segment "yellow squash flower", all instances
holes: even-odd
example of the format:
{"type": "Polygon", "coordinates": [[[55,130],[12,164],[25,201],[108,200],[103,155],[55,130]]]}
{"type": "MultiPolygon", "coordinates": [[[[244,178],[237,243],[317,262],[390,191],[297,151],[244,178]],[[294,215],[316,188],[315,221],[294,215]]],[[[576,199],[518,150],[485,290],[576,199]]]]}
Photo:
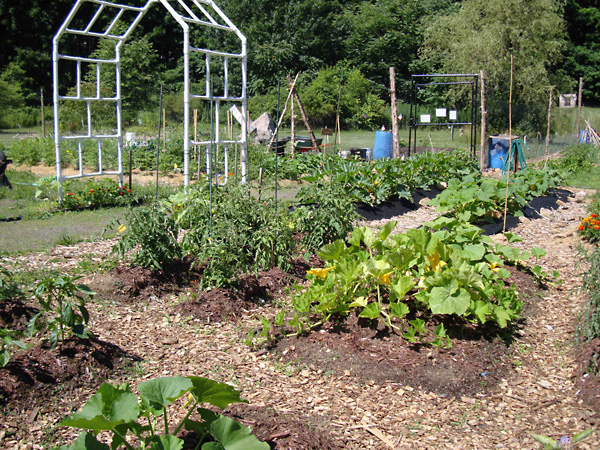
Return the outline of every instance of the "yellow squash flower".
{"type": "Polygon", "coordinates": [[[389,272],[384,274],[378,278],[378,281],[382,284],[388,286],[390,285],[390,276],[394,273],[391,271],[389,272]]]}
{"type": "Polygon", "coordinates": [[[309,270],[307,273],[308,274],[314,275],[316,278],[321,279],[325,279],[327,275],[330,271],[335,269],[335,265],[331,267],[327,268],[317,268],[309,270]]]}

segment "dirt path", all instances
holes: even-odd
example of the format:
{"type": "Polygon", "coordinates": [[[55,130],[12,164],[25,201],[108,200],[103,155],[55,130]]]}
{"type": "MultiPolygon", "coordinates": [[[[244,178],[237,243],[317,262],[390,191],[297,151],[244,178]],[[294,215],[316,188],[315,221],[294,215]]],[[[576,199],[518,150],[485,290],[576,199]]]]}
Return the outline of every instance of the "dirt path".
{"type": "MultiPolygon", "coordinates": [[[[93,331],[100,337],[142,358],[134,373],[124,374],[111,382],[171,375],[198,375],[233,383],[252,405],[272,407],[281,414],[308,421],[313,429],[327,433],[347,449],[542,449],[530,433],[549,435],[555,439],[575,434],[600,422],[598,414],[582,404],[574,374],[573,343],[576,324],[582,299],[572,291],[581,284],[576,269],[578,238],[576,231],[580,217],[586,216],[586,205],[572,196],[555,210],[541,208],[539,219],[522,221],[513,231],[523,237],[522,248],[542,247],[549,253],[538,262],[547,270],[558,269],[564,283],[557,287],[549,287],[537,301],[537,311],[522,328],[505,364],[509,366],[511,375],[497,380],[496,386],[485,391],[486,380],[496,374],[481,373],[482,394],[457,398],[433,393],[416,386],[368,381],[345,374],[323,372],[320,368],[284,363],[269,353],[258,353],[241,343],[249,329],[259,326],[257,311],[243,311],[243,319],[237,323],[208,324],[176,313],[175,305],[190,297],[177,295],[128,304],[99,299],[91,305],[93,331]]],[[[58,420],[91,394],[85,390],[64,393],[53,405],[43,405],[34,421],[26,425],[30,428],[29,440],[21,442],[0,438],[2,448],[44,448],[39,441],[58,420]]],[[[109,246],[105,243],[98,245],[83,244],[65,249],[56,248],[53,253],[7,258],[19,270],[46,264],[51,258],[56,268],[72,266],[81,255],[91,254],[93,258],[103,258],[109,246]]],[[[406,216],[413,227],[431,218],[431,209],[422,208],[422,218],[416,212],[406,216]]],[[[577,448],[590,450],[600,448],[600,433],[596,433],[577,448]]],[[[57,443],[61,438],[72,439],[73,433],[65,431],[53,436],[57,443]]],[[[16,426],[19,419],[30,417],[32,411],[22,411],[11,423],[16,426]]],[[[396,218],[403,228],[403,216],[396,218]]]]}

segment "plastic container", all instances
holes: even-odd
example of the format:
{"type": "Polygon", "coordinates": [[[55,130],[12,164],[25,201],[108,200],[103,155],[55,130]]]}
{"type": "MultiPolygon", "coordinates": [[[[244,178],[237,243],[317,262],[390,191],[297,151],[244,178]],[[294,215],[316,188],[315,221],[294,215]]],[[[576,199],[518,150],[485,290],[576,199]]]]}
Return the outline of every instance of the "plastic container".
{"type": "Polygon", "coordinates": [[[393,136],[392,132],[382,131],[376,131],[375,140],[373,150],[373,159],[375,160],[385,158],[393,158],[393,136]]]}
{"type": "MultiPolygon", "coordinates": [[[[498,135],[496,136],[490,136],[488,143],[488,167],[495,169],[502,169],[506,160],[508,154],[510,142],[510,136],[506,135],[498,135]]],[[[512,138],[513,140],[518,139],[518,136],[513,136],[512,138]]]]}

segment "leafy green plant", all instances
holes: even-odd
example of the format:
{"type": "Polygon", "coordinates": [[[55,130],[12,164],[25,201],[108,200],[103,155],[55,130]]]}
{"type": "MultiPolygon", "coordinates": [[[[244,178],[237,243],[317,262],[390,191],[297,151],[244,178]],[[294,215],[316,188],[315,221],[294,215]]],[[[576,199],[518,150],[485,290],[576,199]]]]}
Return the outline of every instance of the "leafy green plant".
{"type": "Polygon", "coordinates": [[[304,191],[302,198],[303,204],[295,209],[290,217],[292,226],[301,236],[301,244],[306,256],[314,253],[324,245],[339,239],[345,238],[352,229],[358,217],[350,199],[344,193],[343,189],[329,183],[317,182],[309,187],[310,193],[304,191]]]}
{"type": "Polygon", "coordinates": [[[588,437],[592,434],[594,430],[590,428],[583,431],[573,436],[573,438],[569,438],[568,436],[563,436],[557,441],[543,435],[532,434],[532,437],[542,444],[544,446],[544,450],[569,450],[574,448],[578,443],[582,441],[588,437]]]}
{"type": "MultiPolygon", "coordinates": [[[[487,221],[493,221],[495,217],[499,217],[504,210],[506,195],[506,182],[491,178],[486,178],[478,180],[473,176],[468,176],[462,182],[457,179],[450,180],[446,189],[428,203],[432,206],[435,206],[437,211],[445,213],[460,220],[471,223],[479,223],[487,221]]],[[[508,187],[508,202],[507,207],[508,213],[517,216],[522,216],[521,208],[527,203],[522,191],[518,190],[515,183],[510,183],[508,187]]]]}
{"type": "Polygon", "coordinates": [[[21,339],[21,333],[17,331],[6,328],[0,328],[0,340],[1,344],[0,349],[0,367],[5,367],[9,362],[11,358],[11,351],[12,347],[26,348],[26,346],[21,339]]]}
{"type": "Polygon", "coordinates": [[[570,174],[577,172],[589,170],[594,167],[595,160],[596,148],[591,144],[578,144],[565,148],[561,153],[561,157],[551,163],[552,168],[562,170],[570,174]]]}
{"type": "Polygon", "coordinates": [[[209,190],[206,186],[171,197],[171,206],[174,211],[174,218],[180,227],[186,231],[182,243],[183,252],[195,258],[204,268],[200,284],[202,288],[223,286],[233,284],[237,274],[264,270],[276,266],[287,270],[295,245],[289,223],[284,215],[275,213],[275,204],[250,197],[246,188],[229,184],[212,192],[212,202],[209,190]]]}
{"type": "Polygon", "coordinates": [[[31,319],[28,328],[29,334],[32,335],[41,329],[45,329],[49,334],[49,340],[51,348],[55,348],[59,341],[64,340],[67,328],[76,336],[80,338],[88,338],[92,334],[86,327],[89,321],[89,314],[85,306],[86,300],[95,294],[86,285],[74,283],[82,277],[72,277],[62,274],[55,277],[51,276],[43,279],[36,285],[34,293],[42,310],[31,319]]]}
{"type": "Polygon", "coordinates": [[[17,298],[22,297],[23,294],[17,283],[14,280],[13,274],[9,270],[2,266],[0,266],[0,302],[7,300],[12,300],[17,298]]]}
{"type": "Polygon", "coordinates": [[[151,267],[157,269],[161,269],[175,260],[182,258],[182,250],[178,239],[179,227],[173,218],[169,209],[158,204],[153,206],[132,209],[125,218],[125,224],[114,223],[107,229],[112,229],[118,224],[118,231],[122,236],[112,249],[112,253],[124,258],[128,252],[133,251],[133,263],[145,267],[151,267]]]}
{"type": "Polygon", "coordinates": [[[153,379],[138,384],[139,400],[127,384],[118,386],[104,383],[80,410],[64,419],[59,425],[92,431],[81,433],[74,444],[63,446],[59,450],[72,450],[87,449],[91,450],[142,449],[182,449],[184,442],[177,436],[182,429],[195,432],[201,437],[196,449],[209,450],[268,450],[271,446],[258,440],[247,427],[234,420],[199,406],[205,402],[222,409],[233,403],[246,402],[240,398],[240,394],[230,386],[204,378],[191,376],[186,377],[177,376],[153,379]],[[168,407],[178,405],[174,402],[188,394],[188,402],[181,407],[185,415],[173,428],[169,422],[168,407]],[[97,440],[97,435],[101,432],[107,432],[113,435],[110,446],[97,440]],[[192,420],[191,415],[197,409],[201,420],[192,420]]]}
{"type": "MultiPolygon", "coordinates": [[[[476,324],[492,323],[503,329],[519,317],[522,304],[514,287],[507,285],[511,273],[502,266],[508,262],[527,259],[528,254],[510,246],[496,244],[477,227],[453,219],[441,217],[419,229],[410,229],[406,233],[390,235],[397,222],[390,221],[377,233],[365,227],[357,228],[346,241],[338,240],[323,247],[318,255],[326,262],[326,268],[310,270],[308,274],[312,284],[292,297],[293,315],[286,323],[297,333],[313,328],[337,317],[344,317],[354,310],[359,318],[381,321],[387,326],[398,331],[410,342],[428,342],[437,346],[450,346],[451,342],[443,325],[438,323],[432,340],[428,341],[426,321],[436,317],[452,316],[476,324]]],[[[284,325],[283,314],[274,324],[284,325]]],[[[263,329],[263,337],[270,331],[263,329]]]]}
{"type": "Polygon", "coordinates": [[[102,179],[98,181],[89,181],[77,190],[73,190],[69,184],[64,185],[64,197],[61,206],[65,209],[71,210],[86,207],[98,208],[96,207],[125,206],[140,202],[140,196],[132,193],[132,191],[128,185],[119,186],[116,181],[108,179],[102,179]]]}

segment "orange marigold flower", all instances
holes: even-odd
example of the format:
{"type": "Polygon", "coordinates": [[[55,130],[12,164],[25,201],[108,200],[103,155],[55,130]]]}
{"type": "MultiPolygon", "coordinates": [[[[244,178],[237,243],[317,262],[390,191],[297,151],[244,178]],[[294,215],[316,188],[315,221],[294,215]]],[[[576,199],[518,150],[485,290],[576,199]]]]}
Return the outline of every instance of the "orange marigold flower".
{"type": "Polygon", "coordinates": [[[595,225],[594,228],[594,230],[600,230],[600,225],[595,225]]]}
{"type": "Polygon", "coordinates": [[[599,217],[598,214],[593,214],[589,217],[598,218],[599,217]]]}
{"type": "Polygon", "coordinates": [[[584,229],[584,227],[585,226],[581,225],[577,228],[581,231],[585,230],[584,229]]]}

